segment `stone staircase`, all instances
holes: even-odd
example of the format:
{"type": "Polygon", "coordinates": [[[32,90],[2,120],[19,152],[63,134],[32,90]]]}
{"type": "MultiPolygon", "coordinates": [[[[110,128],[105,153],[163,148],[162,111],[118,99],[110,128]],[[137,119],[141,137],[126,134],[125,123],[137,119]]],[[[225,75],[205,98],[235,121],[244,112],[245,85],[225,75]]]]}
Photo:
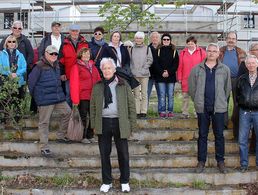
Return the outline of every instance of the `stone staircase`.
{"type": "MultiPolygon", "coordinates": [[[[131,194],[198,194],[221,195],[227,194],[238,195],[247,194],[246,190],[241,188],[239,184],[254,183],[258,181],[258,173],[255,169],[255,156],[251,155],[249,160],[251,168],[248,172],[242,173],[238,171],[239,163],[238,145],[233,139],[233,134],[231,129],[224,131],[226,143],[225,148],[226,152],[225,159],[225,163],[227,167],[227,174],[222,174],[217,171],[214,150],[214,137],[211,130],[209,136],[208,151],[208,155],[205,172],[200,174],[195,173],[195,167],[197,163],[197,141],[198,136],[197,123],[196,119],[181,119],[177,116],[172,119],[161,119],[153,118],[137,121],[138,129],[133,132],[129,142],[130,159],[132,190],[131,194]]],[[[16,131],[9,127],[0,131],[0,188],[2,185],[2,194],[33,194],[52,194],[99,194],[98,188],[100,183],[101,173],[99,152],[97,143],[87,144],[78,143],[66,144],[57,143],[54,130],[58,128],[59,124],[59,117],[54,117],[51,122],[51,130],[49,135],[50,141],[50,148],[54,155],[54,158],[45,158],[40,156],[40,150],[38,144],[37,117],[24,120],[24,127],[22,131],[16,131]],[[43,179],[47,177],[62,177],[66,176],[77,177],[87,176],[87,178],[91,178],[96,184],[91,187],[68,187],[60,185],[56,187],[40,186],[36,185],[27,186],[22,184],[6,185],[4,178],[17,178],[24,175],[31,176],[43,179]]],[[[118,178],[119,173],[115,147],[113,146],[111,158],[114,169],[113,173],[114,178],[118,178]]],[[[119,185],[115,183],[115,187],[109,194],[120,194],[119,189],[119,185]]]]}

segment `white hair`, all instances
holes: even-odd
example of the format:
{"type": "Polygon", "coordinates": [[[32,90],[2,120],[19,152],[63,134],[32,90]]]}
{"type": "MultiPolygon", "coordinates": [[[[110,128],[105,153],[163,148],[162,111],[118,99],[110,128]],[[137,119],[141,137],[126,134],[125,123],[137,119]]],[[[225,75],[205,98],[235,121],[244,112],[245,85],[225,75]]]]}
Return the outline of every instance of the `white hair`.
{"type": "Polygon", "coordinates": [[[103,58],[100,63],[100,68],[102,71],[103,66],[108,63],[112,65],[115,71],[116,67],[116,65],[113,59],[111,58],[103,58]]]}
{"type": "Polygon", "coordinates": [[[206,51],[208,51],[208,48],[212,46],[217,48],[217,51],[221,50],[220,49],[218,44],[216,43],[209,43],[207,47],[206,46],[206,51]]]}
{"type": "Polygon", "coordinates": [[[145,36],[144,32],[139,31],[137,32],[136,32],[134,37],[136,38],[140,38],[144,39],[145,37],[145,36]]]}
{"type": "Polygon", "coordinates": [[[14,21],[12,25],[12,27],[15,27],[17,23],[23,30],[23,25],[22,21],[17,20],[19,21],[14,21]]]}
{"type": "Polygon", "coordinates": [[[254,55],[247,55],[245,61],[246,65],[248,63],[246,62],[250,59],[255,59],[258,64],[258,58],[254,55]]]}

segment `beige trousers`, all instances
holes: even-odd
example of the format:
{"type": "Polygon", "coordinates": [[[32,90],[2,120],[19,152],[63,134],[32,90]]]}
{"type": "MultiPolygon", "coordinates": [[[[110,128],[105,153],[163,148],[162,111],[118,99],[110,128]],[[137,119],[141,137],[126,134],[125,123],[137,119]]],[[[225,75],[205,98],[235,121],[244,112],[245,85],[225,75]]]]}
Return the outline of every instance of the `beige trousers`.
{"type": "Polygon", "coordinates": [[[51,116],[54,110],[61,114],[60,123],[60,128],[57,132],[57,139],[60,139],[64,138],[67,131],[69,120],[71,112],[71,108],[69,106],[66,101],[52,105],[44,106],[40,106],[38,107],[39,113],[39,122],[38,126],[40,141],[40,148],[43,149],[49,149],[48,144],[49,125],[51,116]]]}
{"type": "Polygon", "coordinates": [[[141,78],[143,77],[136,77],[136,78],[140,83],[140,85],[133,90],[134,95],[135,97],[136,109],[136,113],[138,114],[143,113],[141,114],[145,114],[147,113],[148,103],[148,97],[147,93],[148,83],[149,78],[147,77],[141,78]]]}

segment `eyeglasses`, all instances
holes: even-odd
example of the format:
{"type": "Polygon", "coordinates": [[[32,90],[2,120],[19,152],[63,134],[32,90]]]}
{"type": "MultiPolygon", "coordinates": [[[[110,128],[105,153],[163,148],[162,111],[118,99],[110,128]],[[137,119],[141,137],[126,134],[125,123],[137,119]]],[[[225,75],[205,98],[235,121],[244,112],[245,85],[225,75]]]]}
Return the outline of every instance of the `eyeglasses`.
{"type": "Polygon", "coordinates": [[[9,43],[16,43],[16,41],[6,41],[9,43]]]}
{"type": "Polygon", "coordinates": [[[96,33],[98,32],[94,33],[94,35],[102,35],[102,33],[96,33]]]}
{"type": "Polygon", "coordinates": [[[19,29],[17,30],[22,30],[22,28],[18,27],[20,28],[14,27],[12,28],[16,30],[19,29]]]}
{"type": "Polygon", "coordinates": [[[52,53],[47,53],[52,56],[54,56],[52,55],[58,56],[58,53],[54,52],[52,53]]]}
{"type": "Polygon", "coordinates": [[[164,41],[170,41],[170,39],[161,39],[164,41]]]}

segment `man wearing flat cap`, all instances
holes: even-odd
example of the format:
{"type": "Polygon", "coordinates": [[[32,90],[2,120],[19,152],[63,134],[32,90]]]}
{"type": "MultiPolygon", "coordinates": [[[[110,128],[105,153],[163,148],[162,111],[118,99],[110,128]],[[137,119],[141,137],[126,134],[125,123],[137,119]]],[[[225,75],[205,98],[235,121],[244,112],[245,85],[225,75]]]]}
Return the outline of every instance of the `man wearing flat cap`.
{"type": "Polygon", "coordinates": [[[61,23],[56,21],[53,21],[51,25],[51,30],[52,32],[47,35],[42,39],[39,47],[38,48],[39,58],[44,55],[45,50],[47,46],[52,45],[54,45],[58,50],[59,51],[61,50],[64,40],[65,36],[61,33],[61,23]]]}
{"type": "Polygon", "coordinates": [[[63,47],[60,53],[60,62],[59,60],[61,71],[61,80],[65,82],[66,100],[70,107],[72,107],[72,104],[70,94],[70,81],[69,83],[71,69],[74,64],[76,63],[77,57],[77,52],[81,50],[83,48],[88,48],[88,44],[85,38],[81,35],[80,34],[80,26],[77,24],[71,24],[69,28],[69,34],[64,40],[63,47]]]}
{"type": "Polygon", "coordinates": [[[30,93],[35,100],[38,106],[39,114],[39,122],[38,126],[40,139],[40,143],[41,155],[45,157],[50,157],[52,154],[48,145],[48,141],[49,125],[51,115],[54,110],[61,113],[60,129],[57,133],[57,141],[62,142],[68,142],[67,138],[64,137],[67,131],[71,110],[66,101],[65,95],[63,91],[61,86],[60,73],[60,69],[57,58],[58,56],[58,49],[53,45],[48,45],[45,50],[44,55],[37,63],[29,76],[29,89],[30,93]]]}

